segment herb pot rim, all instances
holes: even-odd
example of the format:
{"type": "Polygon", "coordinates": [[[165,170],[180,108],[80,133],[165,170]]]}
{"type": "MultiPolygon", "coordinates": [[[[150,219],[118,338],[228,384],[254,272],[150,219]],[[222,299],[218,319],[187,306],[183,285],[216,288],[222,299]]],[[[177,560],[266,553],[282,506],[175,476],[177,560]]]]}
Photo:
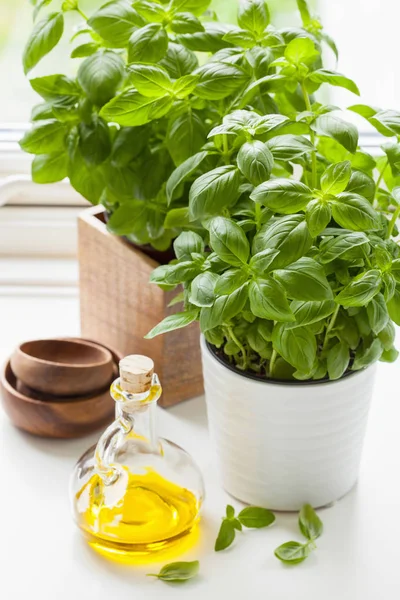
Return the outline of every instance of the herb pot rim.
{"type": "Polygon", "coordinates": [[[298,386],[305,387],[314,387],[318,385],[330,385],[339,383],[345,379],[354,378],[354,377],[363,373],[368,369],[377,364],[375,363],[369,367],[355,371],[348,371],[340,378],[336,380],[323,379],[321,380],[294,380],[272,379],[262,379],[256,375],[248,372],[244,372],[240,371],[233,366],[224,361],[221,357],[217,355],[214,349],[215,347],[207,341],[203,335],[201,335],[201,343],[202,349],[208,351],[212,358],[224,367],[240,378],[248,379],[261,385],[267,385],[269,384],[286,387],[294,387],[298,386]]]}

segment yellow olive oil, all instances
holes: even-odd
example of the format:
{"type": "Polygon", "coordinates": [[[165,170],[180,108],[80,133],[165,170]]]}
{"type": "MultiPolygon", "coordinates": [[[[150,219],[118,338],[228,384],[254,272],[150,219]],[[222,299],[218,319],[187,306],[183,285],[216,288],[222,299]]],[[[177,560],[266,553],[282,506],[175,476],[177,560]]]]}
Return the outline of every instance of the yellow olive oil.
{"type": "Polygon", "coordinates": [[[149,555],[166,549],[191,531],[198,519],[199,507],[198,501],[192,492],[173,483],[164,478],[150,468],[143,474],[133,474],[124,466],[121,477],[123,491],[115,502],[107,498],[107,486],[98,474],[94,474],[77,494],[76,499],[79,509],[79,526],[87,535],[92,546],[99,551],[115,555],[149,555]]]}

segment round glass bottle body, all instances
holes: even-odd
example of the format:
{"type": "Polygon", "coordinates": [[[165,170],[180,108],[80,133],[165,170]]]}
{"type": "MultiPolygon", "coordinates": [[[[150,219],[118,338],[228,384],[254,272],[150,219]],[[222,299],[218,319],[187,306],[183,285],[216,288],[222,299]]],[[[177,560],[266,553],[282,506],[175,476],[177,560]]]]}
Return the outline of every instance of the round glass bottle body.
{"type": "Polygon", "coordinates": [[[73,509],[76,522],[94,548],[111,555],[148,555],[167,549],[189,534],[197,523],[204,495],[202,475],[190,455],[179,446],[168,440],[158,437],[156,433],[156,405],[161,393],[161,388],[157,375],[153,375],[151,388],[147,393],[133,394],[121,390],[119,378],[111,387],[111,394],[117,404],[115,422],[104,432],[97,445],[88,450],[77,463],[71,478],[71,490],[73,509]]]}

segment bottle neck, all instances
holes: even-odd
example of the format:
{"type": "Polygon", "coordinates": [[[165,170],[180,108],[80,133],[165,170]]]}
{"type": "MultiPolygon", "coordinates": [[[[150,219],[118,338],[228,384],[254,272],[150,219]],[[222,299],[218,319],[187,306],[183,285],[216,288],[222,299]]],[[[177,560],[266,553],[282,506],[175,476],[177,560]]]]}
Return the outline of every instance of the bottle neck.
{"type": "Polygon", "coordinates": [[[119,378],[111,385],[111,394],[116,402],[116,413],[117,419],[127,434],[130,433],[135,437],[155,447],[157,442],[156,429],[156,409],[157,403],[162,391],[157,375],[153,375],[152,385],[149,391],[139,394],[132,394],[121,389],[119,378]]]}

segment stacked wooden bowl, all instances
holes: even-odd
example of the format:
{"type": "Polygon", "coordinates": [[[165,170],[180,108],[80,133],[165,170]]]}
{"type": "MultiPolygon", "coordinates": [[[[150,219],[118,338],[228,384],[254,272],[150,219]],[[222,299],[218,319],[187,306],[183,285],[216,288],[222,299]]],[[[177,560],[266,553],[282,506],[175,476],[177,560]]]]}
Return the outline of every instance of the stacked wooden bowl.
{"type": "Polygon", "coordinates": [[[115,406],[109,392],[110,385],[118,375],[118,364],[122,357],[116,352],[100,344],[87,340],[75,338],[63,339],[37,340],[23,343],[15,351],[1,373],[0,384],[3,406],[10,419],[17,427],[35,435],[56,438],[71,438],[83,436],[109,423],[113,418],[115,406]]]}

